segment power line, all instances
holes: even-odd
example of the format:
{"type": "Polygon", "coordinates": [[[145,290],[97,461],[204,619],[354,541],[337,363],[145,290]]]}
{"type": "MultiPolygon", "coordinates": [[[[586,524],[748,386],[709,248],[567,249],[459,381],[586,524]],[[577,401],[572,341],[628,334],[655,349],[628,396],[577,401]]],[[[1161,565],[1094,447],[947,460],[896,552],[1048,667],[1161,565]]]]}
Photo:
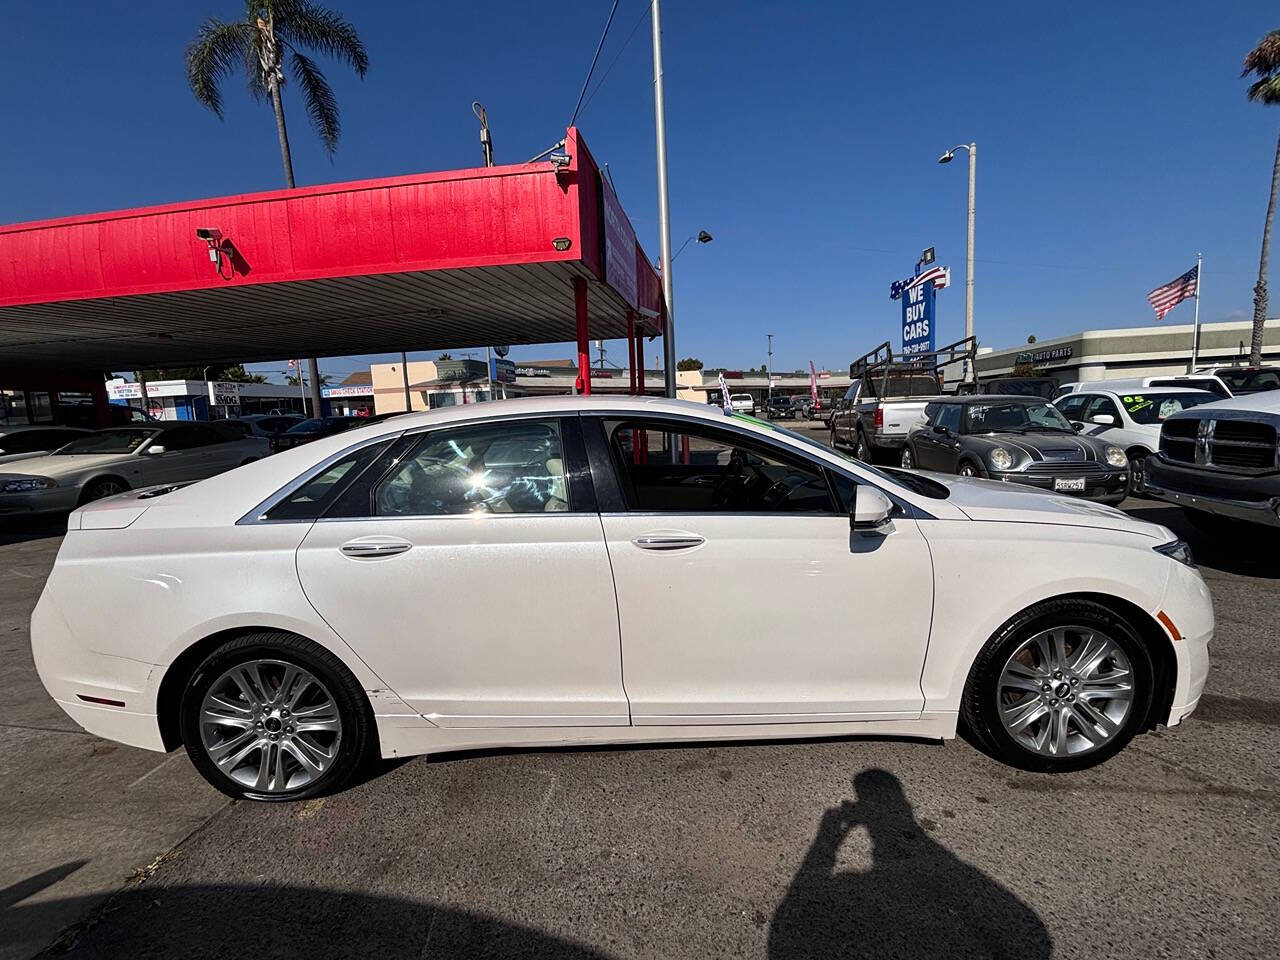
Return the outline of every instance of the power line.
{"type": "Polygon", "coordinates": [[[648,14],[652,4],[652,0],[645,4],[640,16],[635,22],[622,46],[602,75],[601,79],[596,85],[586,100],[575,114],[585,109],[604,84],[613,68],[620,59],[634,37],[640,25],[648,14]]]}
{"type": "Polygon", "coordinates": [[[590,67],[580,92],[579,97],[568,126],[573,127],[580,110],[589,85],[618,6],[619,0],[614,0],[611,10],[598,44],[590,67]]]}

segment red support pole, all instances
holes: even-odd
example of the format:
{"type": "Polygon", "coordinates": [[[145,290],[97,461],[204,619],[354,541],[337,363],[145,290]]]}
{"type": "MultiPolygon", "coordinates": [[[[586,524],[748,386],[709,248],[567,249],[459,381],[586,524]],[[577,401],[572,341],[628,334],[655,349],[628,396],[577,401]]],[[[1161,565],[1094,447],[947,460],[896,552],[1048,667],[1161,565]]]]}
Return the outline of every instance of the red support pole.
{"type": "Polygon", "coordinates": [[[635,315],[633,310],[627,309],[627,333],[629,354],[628,359],[630,382],[629,393],[634,396],[637,392],[637,387],[635,361],[635,315]]]}
{"type": "Polygon", "coordinates": [[[642,329],[636,336],[637,395],[646,395],[644,361],[644,334],[642,329]]]}
{"type": "Polygon", "coordinates": [[[587,280],[582,277],[573,277],[577,334],[578,367],[579,371],[576,387],[580,395],[590,395],[591,391],[588,322],[587,280]]]}

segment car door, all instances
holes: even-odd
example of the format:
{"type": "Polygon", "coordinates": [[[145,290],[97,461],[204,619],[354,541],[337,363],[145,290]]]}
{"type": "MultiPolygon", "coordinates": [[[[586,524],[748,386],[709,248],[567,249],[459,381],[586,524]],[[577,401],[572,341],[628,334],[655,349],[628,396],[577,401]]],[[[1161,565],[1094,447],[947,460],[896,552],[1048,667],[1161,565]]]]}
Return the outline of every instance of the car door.
{"type": "Polygon", "coordinates": [[[1086,393],[1075,393],[1056,399],[1054,404],[1067,420],[1074,424],[1083,423],[1085,407],[1090,403],[1095,395],[1086,393]]]}
{"type": "Polygon", "coordinates": [[[1086,435],[1113,442],[1115,435],[1119,432],[1124,421],[1116,404],[1111,397],[1104,394],[1097,394],[1092,396],[1083,411],[1084,428],[1081,432],[1086,435]],[[1092,422],[1092,418],[1100,415],[1109,416],[1113,418],[1111,424],[1096,424],[1092,422]]]}
{"type": "MultiPolygon", "coordinates": [[[[584,461],[578,418],[530,417],[449,426],[407,436],[377,458],[311,528],[298,550],[297,565],[302,588],[317,611],[402,699],[436,725],[454,727],[626,726],[630,721],[622,685],[618,616],[609,558],[584,461]]],[[[328,469],[355,469],[358,450],[328,469]]]]}
{"type": "Polygon", "coordinates": [[[904,513],[880,534],[851,533],[846,501],[855,486],[847,473],[832,474],[819,462],[748,430],[690,419],[584,419],[618,600],[623,672],[634,725],[756,724],[916,717],[923,706],[920,677],[931,622],[932,570],[929,552],[916,522],[904,513]]]}
{"type": "Polygon", "coordinates": [[[929,427],[920,433],[917,446],[921,451],[921,468],[938,472],[955,473],[960,449],[961,422],[963,410],[960,404],[952,403],[941,403],[931,419],[929,427]]]}

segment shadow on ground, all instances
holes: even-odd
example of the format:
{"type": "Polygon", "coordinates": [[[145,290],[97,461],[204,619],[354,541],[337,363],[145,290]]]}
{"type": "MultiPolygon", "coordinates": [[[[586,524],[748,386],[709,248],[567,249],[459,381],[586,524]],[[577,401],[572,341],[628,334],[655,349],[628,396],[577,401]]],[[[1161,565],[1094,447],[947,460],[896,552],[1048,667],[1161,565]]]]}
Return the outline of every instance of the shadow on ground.
{"type": "MultiPolygon", "coordinates": [[[[1049,957],[1052,943],[1036,912],[1007,889],[933,840],[917,822],[898,779],[883,770],[868,770],[854,778],[856,798],[826,812],[812,844],[774,914],[766,945],[769,960],[816,958],[917,958],[1016,957],[1027,960],[1049,957]],[[868,870],[837,870],[838,851],[852,831],[865,829],[871,839],[872,861],[868,870]]],[[[387,958],[441,958],[528,957],[585,960],[607,956],[591,946],[491,916],[397,897],[288,886],[187,885],[167,887],[162,881],[132,886],[95,909],[84,903],[83,919],[40,956],[163,958],[197,958],[306,956],[311,960],[357,956],[387,958]]],[[[65,910],[66,901],[24,902],[80,865],[71,863],[0,892],[0,929],[39,929],[39,912],[65,910]]],[[[547,927],[573,929],[574,917],[546,917],[547,927]]],[[[442,878],[424,878],[424,892],[439,888],[442,878]]],[[[635,940],[638,930],[628,930],[609,939],[635,940]]]]}
{"type": "Polygon", "coordinates": [[[15,517],[0,519],[0,546],[62,536],[66,533],[67,523],[67,513],[54,514],[25,517],[15,517]]]}
{"type": "Polygon", "coordinates": [[[1280,579],[1280,537],[1274,529],[1241,522],[1235,527],[1214,532],[1202,531],[1188,521],[1180,508],[1151,501],[1129,501],[1125,505],[1125,512],[1134,518],[1166,526],[1190,545],[1197,564],[1210,569],[1243,576],[1280,579]]]}

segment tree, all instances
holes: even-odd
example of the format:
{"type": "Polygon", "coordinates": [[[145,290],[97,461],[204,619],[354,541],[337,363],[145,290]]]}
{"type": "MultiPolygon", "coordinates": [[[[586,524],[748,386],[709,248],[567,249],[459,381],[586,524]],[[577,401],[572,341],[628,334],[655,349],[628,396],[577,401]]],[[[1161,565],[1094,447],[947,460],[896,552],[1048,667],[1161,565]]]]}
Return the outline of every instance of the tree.
{"type": "Polygon", "coordinates": [[[205,380],[207,371],[209,381],[223,381],[245,383],[268,383],[266,376],[246,371],[242,363],[226,366],[157,368],[135,372],[135,378],[140,379],[145,375],[146,381],[173,380],[205,380]]]}
{"type": "MultiPolygon", "coordinates": [[[[299,386],[299,379],[298,375],[286,375],[286,384],[293,386],[299,386]]],[[[331,381],[330,375],[321,373],[319,376],[319,385],[326,386],[330,385],[331,381]]]]}
{"type": "MultiPolygon", "coordinates": [[[[1280,104],[1280,29],[1268,33],[1245,57],[1241,77],[1257,77],[1247,90],[1247,97],[1250,101],[1268,105],[1280,104]]],[[[1271,181],[1270,193],[1263,230],[1258,279],[1254,289],[1254,309],[1250,364],[1255,366],[1261,363],[1263,338],[1268,305],[1267,281],[1270,241],[1280,181],[1280,136],[1278,136],[1271,181]]]]}
{"type": "Polygon", "coordinates": [[[678,371],[698,371],[703,369],[704,365],[702,361],[694,357],[688,357],[678,361],[677,368],[678,371]]]}
{"type": "Polygon", "coordinates": [[[437,360],[442,361],[450,361],[454,359],[451,354],[447,352],[442,352],[437,358],[437,360]]]}
{"type": "Polygon", "coordinates": [[[292,189],[295,184],[281,92],[285,79],[286,50],[289,73],[298,87],[308,116],[328,155],[334,154],[340,134],[339,107],[329,83],[315,62],[301,51],[305,48],[346,62],[362,79],[368,68],[367,52],[354,27],[339,14],[306,0],[245,0],[245,19],[227,23],[211,17],[199,27],[195,40],[186,49],[186,72],[189,85],[198,102],[223,118],[222,81],[238,69],[244,70],[250,92],[258,101],[269,100],[274,112],[286,183],[292,189]]]}

